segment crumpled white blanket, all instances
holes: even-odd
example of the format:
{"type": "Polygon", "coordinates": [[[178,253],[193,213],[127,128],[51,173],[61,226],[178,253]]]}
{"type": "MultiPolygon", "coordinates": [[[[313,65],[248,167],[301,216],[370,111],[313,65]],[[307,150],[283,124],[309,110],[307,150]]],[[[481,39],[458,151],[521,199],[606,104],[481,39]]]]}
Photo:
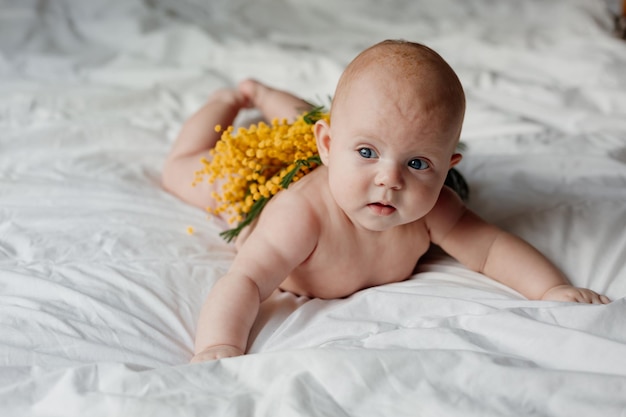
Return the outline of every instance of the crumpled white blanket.
{"type": "Polygon", "coordinates": [[[600,0],[454,1],[409,0],[348,2],[287,0],[231,1],[116,0],[0,1],[0,413],[7,416],[235,416],[451,415],[626,416],[626,43],[611,36],[611,16],[600,0]],[[316,300],[277,292],[265,303],[252,334],[249,356],[189,366],[198,311],[212,284],[227,270],[235,252],[216,235],[222,225],[163,191],[159,183],[161,165],[184,119],[203,103],[210,92],[251,76],[314,101],[325,101],[346,63],[361,49],[384,38],[404,38],[423,42],[438,50],[458,72],[468,95],[468,110],[462,139],[468,146],[459,168],[472,187],[469,205],[482,216],[530,241],[565,271],[574,284],[589,287],[614,299],[608,306],[528,301],[512,290],[467,269],[440,252],[433,251],[408,281],[365,290],[341,300],[316,300]]]}

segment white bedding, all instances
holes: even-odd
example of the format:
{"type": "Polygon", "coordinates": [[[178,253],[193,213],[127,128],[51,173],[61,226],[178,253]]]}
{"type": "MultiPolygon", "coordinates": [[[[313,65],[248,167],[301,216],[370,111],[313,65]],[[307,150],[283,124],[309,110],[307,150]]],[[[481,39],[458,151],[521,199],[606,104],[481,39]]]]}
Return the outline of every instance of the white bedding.
{"type": "Polygon", "coordinates": [[[611,16],[602,0],[454,1],[405,0],[348,2],[291,0],[225,1],[176,0],[0,1],[0,414],[4,416],[417,416],[626,416],[626,43],[611,36],[611,16]],[[189,366],[197,315],[204,297],[232,260],[234,250],[216,235],[221,225],[160,189],[160,167],[184,119],[200,106],[211,91],[251,76],[319,102],[331,94],[342,68],[359,50],[386,37],[421,41],[437,49],[458,72],[468,95],[468,111],[462,139],[468,146],[460,169],[472,187],[469,205],[483,217],[529,240],[565,271],[573,283],[607,294],[614,302],[603,306],[525,300],[519,294],[463,267],[442,253],[433,252],[406,282],[363,290],[346,299],[325,301],[276,292],[265,304],[253,332],[249,356],[189,366]]]}

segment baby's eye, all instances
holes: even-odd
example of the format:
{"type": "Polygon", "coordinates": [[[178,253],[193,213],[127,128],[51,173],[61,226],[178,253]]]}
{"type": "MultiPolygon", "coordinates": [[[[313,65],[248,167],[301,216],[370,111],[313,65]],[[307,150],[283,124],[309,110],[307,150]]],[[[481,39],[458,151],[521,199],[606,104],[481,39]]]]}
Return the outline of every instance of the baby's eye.
{"type": "Polygon", "coordinates": [[[370,148],[360,148],[358,151],[361,157],[368,159],[371,158],[375,158],[378,156],[375,151],[370,148]]]}
{"type": "Polygon", "coordinates": [[[409,167],[410,167],[417,170],[424,170],[428,168],[429,168],[429,166],[427,162],[423,160],[419,159],[415,159],[413,160],[412,160],[408,163],[409,167]]]}

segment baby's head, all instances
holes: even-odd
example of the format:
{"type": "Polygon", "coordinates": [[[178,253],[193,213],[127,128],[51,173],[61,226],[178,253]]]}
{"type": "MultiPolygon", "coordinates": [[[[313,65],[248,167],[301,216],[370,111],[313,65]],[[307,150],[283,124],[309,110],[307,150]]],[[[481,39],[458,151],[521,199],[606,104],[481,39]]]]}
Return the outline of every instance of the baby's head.
{"type": "Polygon", "coordinates": [[[351,219],[369,229],[379,230],[414,221],[424,216],[434,207],[448,172],[462,157],[455,152],[459,140],[465,109],[465,99],[461,83],[452,69],[436,52],[420,44],[402,41],[384,41],[365,50],[349,64],[340,79],[332,102],[330,126],[321,120],[316,127],[318,149],[323,162],[329,168],[329,183],[333,197],[351,219]],[[373,219],[370,213],[378,213],[373,219]]]}
{"type": "Polygon", "coordinates": [[[454,146],[458,145],[465,109],[465,97],[462,86],[455,72],[438,53],[421,44],[399,40],[386,40],[370,47],[359,54],[347,67],[341,77],[336,88],[330,117],[340,118],[341,110],[350,111],[351,98],[354,102],[361,100],[360,87],[368,90],[381,89],[380,101],[391,99],[399,112],[420,111],[431,117],[435,116],[442,125],[440,128],[453,127],[455,131],[453,138],[454,146]]]}

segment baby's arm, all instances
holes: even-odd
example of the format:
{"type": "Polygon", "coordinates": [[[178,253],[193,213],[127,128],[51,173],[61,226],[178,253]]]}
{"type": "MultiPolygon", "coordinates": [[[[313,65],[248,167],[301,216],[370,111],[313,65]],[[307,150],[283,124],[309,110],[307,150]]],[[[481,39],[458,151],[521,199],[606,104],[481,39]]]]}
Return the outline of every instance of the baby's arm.
{"type": "Polygon", "coordinates": [[[211,291],[201,311],[196,334],[195,355],[191,362],[198,362],[244,354],[247,345],[249,333],[258,313],[260,303],[264,300],[276,289],[295,267],[307,259],[315,247],[319,233],[319,224],[311,207],[302,200],[284,191],[275,196],[266,207],[260,217],[257,225],[240,249],[228,273],[217,282],[211,291]]]}
{"type": "Polygon", "coordinates": [[[464,206],[458,197],[445,187],[434,209],[426,218],[432,241],[469,268],[480,272],[514,289],[530,299],[536,299],[593,303],[609,303],[608,298],[587,289],[573,287],[561,271],[536,249],[523,240],[484,221],[464,206]]]}

